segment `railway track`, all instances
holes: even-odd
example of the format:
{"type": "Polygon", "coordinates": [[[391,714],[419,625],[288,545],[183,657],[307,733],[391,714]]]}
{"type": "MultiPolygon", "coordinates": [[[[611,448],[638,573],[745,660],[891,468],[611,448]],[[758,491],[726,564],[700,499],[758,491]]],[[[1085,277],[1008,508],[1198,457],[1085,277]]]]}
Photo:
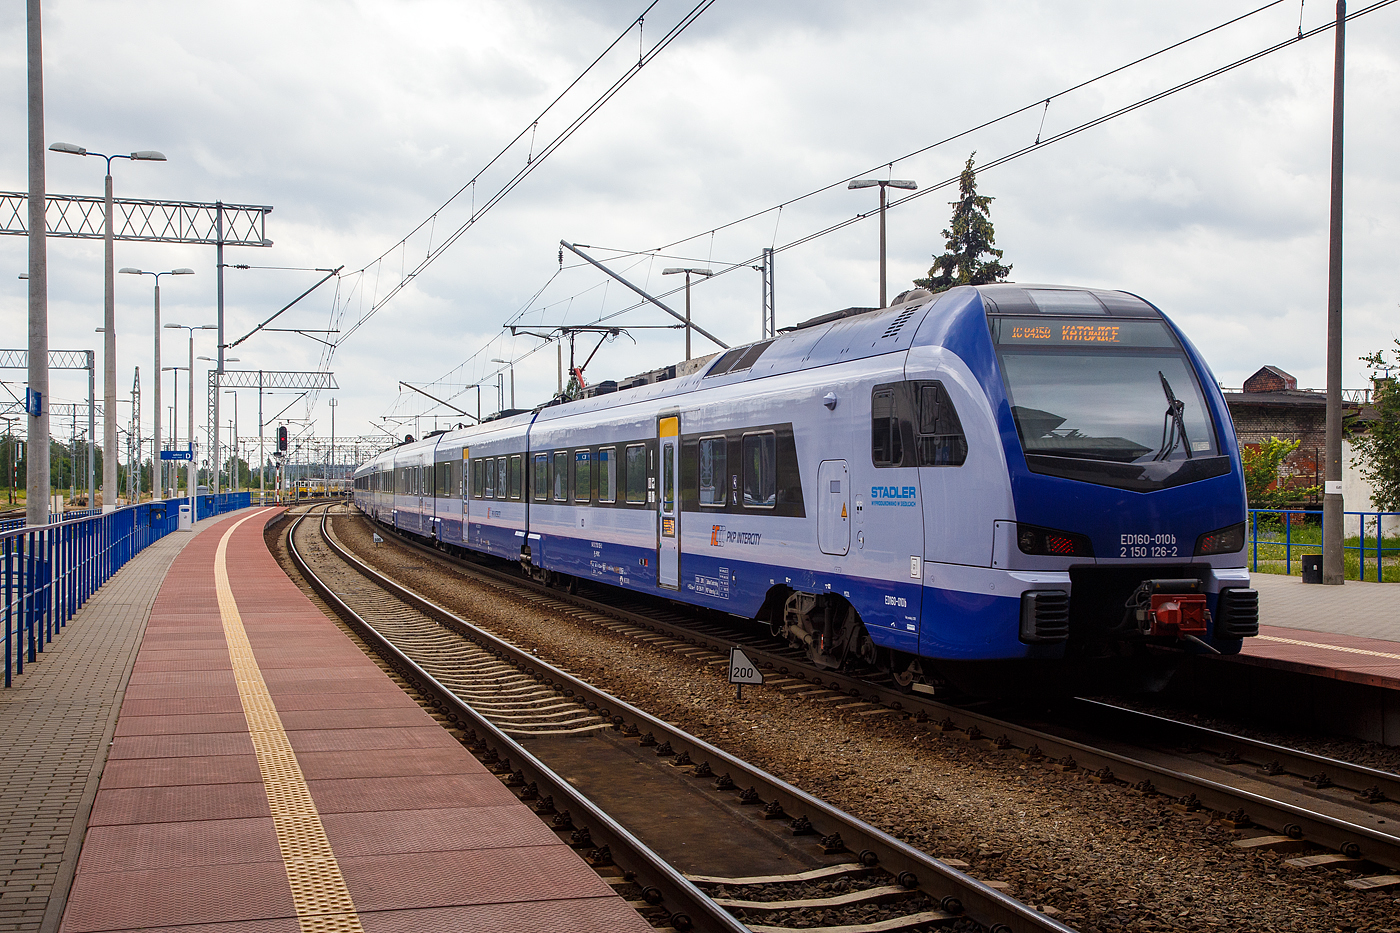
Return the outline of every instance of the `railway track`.
{"type": "Polygon", "coordinates": [[[324,528],[329,506],[320,511],[320,537],[307,529],[309,510],[288,527],[288,551],[311,586],[399,673],[461,730],[464,744],[656,923],[678,929],[780,931],[798,928],[859,933],[953,928],[996,931],[1067,931],[1064,925],[802,791],[535,658],[375,572],[341,547],[324,528]]]}
{"type": "Polygon", "coordinates": [[[882,675],[874,679],[817,669],[786,645],[751,628],[745,630],[649,603],[621,591],[595,592],[582,580],[570,591],[546,587],[508,571],[449,556],[406,537],[397,538],[407,546],[456,570],[547,604],[550,608],[612,627],[628,635],[669,640],[677,650],[706,650],[721,655],[737,644],[768,672],[768,684],[819,702],[848,704],[867,715],[893,714],[908,718],[913,727],[936,731],[992,753],[1017,755],[1051,768],[1082,773],[1087,780],[1120,785],[1130,792],[1165,797],[1181,810],[1215,815],[1246,834],[1236,845],[1284,852],[1317,848],[1329,851],[1295,858],[1296,868],[1349,868],[1362,873],[1346,883],[1360,891],[1400,886],[1400,777],[1390,773],[1094,701],[1078,699],[1034,716],[1004,707],[969,709],[903,690],[882,675]]]}

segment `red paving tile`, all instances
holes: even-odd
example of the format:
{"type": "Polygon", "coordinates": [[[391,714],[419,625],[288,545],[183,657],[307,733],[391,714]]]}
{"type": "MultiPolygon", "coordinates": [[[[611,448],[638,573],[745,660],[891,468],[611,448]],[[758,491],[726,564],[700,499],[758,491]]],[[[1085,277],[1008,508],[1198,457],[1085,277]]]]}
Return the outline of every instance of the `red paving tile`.
{"type": "MultiPolygon", "coordinates": [[[[237,530],[229,546],[229,574],[253,652],[288,735],[365,928],[381,933],[450,931],[637,931],[650,929],[580,858],[375,666],[288,581],[261,541],[264,520],[255,517],[237,530]]],[[[227,654],[210,567],[222,532],[196,537],[175,561],[158,597],[133,672],[62,927],[65,933],[126,929],[189,933],[289,933],[298,929],[284,865],[227,654]]]]}
{"type": "Polygon", "coordinates": [[[496,807],[518,803],[517,798],[494,775],[484,773],[475,775],[416,775],[409,777],[396,777],[312,780],[308,781],[317,809],[323,813],[392,811],[405,808],[496,807]]]}
{"type": "Polygon", "coordinates": [[[429,860],[416,853],[340,858],[341,869],[357,908],[363,911],[389,910],[609,896],[612,888],[591,870],[584,873],[574,870],[579,858],[564,845],[536,847],[438,852],[429,860]]]}
{"type": "Polygon", "coordinates": [[[186,785],[209,785],[229,783],[256,783],[262,780],[255,756],[251,754],[245,755],[202,756],[152,759],[126,759],[109,762],[103,773],[102,788],[175,786],[186,785]]]}
{"type": "Polygon", "coordinates": [[[219,784],[208,786],[189,785],[100,789],[96,797],[89,822],[89,826],[240,819],[270,816],[267,794],[262,782],[257,783],[219,784]]]}
{"type": "Polygon", "coordinates": [[[108,758],[112,760],[129,759],[151,759],[229,755],[252,755],[254,750],[251,739],[247,732],[198,735],[158,736],[120,736],[114,739],[108,758]]]}
{"type": "Polygon", "coordinates": [[[452,808],[343,813],[322,813],[323,824],[336,852],[343,857],[514,847],[522,845],[543,846],[557,844],[559,838],[533,813],[514,805],[495,807],[452,808]]]}
{"type": "Polygon", "coordinates": [[[306,780],[348,779],[371,777],[405,777],[421,775],[473,773],[455,748],[416,749],[412,755],[367,755],[363,752],[343,751],[298,753],[297,759],[306,780]]]}
{"type": "Polygon", "coordinates": [[[366,933],[545,933],[561,933],[623,933],[649,930],[634,911],[619,900],[608,897],[528,903],[484,904],[467,906],[361,913],[361,921],[366,933]]]}
{"type": "Polygon", "coordinates": [[[143,871],[79,873],[68,901],[61,928],[62,933],[83,933],[229,921],[263,920],[296,916],[283,862],[279,861],[245,863],[232,870],[223,865],[202,866],[143,871]]]}
{"type": "Polygon", "coordinates": [[[188,866],[225,865],[255,862],[282,862],[271,816],[258,818],[91,827],[84,842],[80,870],[123,872],[178,868],[188,866]]]}
{"type": "Polygon", "coordinates": [[[235,713],[210,713],[147,715],[136,716],[123,712],[116,731],[117,736],[198,734],[234,732],[246,727],[246,719],[241,709],[235,713]]]}

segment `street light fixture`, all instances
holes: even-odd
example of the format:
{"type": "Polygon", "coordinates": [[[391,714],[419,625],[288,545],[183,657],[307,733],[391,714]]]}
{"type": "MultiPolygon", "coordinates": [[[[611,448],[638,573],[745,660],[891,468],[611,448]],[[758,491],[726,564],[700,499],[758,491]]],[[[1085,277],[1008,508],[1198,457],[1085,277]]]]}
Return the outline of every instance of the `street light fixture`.
{"type": "Polygon", "coordinates": [[[704,277],[714,276],[713,270],[698,268],[669,268],[663,270],[663,275],[680,274],[685,274],[685,296],[686,300],[685,315],[685,358],[688,362],[691,358],[691,276],[696,275],[704,277]]]}
{"type": "Polygon", "coordinates": [[[48,147],[52,151],[83,156],[94,156],[106,160],[105,191],[104,336],[104,438],[103,461],[103,513],[116,509],[117,477],[116,370],[116,348],[113,237],[113,187],[111,164],[113,159],[127,159],[133,161],[166,161],[166,155],[154,150],[141,150],[125,154],[101,154],[70,143],[56,142],[48,147]]]}
{"type": "Polygon", "coordinates": [[[161,474],[161,487],[164,491],[164,468],[160,461],[160,452],[162,448],[162,403],[161,396],[162,380],[159,375],[161,371],[161,348],[160,287],[159,278],[163,275],[193,275],[195,270],[184,267],[162,272],[151,272],[132,267],[124,267],[118,270],[119,274],[150,275],[154,278],[154,369],[157,375],[154,381],[154,411],[153,468],[161,474]]]}
{"type": "Polygon", "coordinates": [[[848,182],[848,189],[855,189],[879,186],[879,220],[880,242],[879,291],[879,308],[887,307],[886,296],[886,187],[908,190],[917,190],[917,183],[911,180],[891,180],[861,179],[848,182]]]}

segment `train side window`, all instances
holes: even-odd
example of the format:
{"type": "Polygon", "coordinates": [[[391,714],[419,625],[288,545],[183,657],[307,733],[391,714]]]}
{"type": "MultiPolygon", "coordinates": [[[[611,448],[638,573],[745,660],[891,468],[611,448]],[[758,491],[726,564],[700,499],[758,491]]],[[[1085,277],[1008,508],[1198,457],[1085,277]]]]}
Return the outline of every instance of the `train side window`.
{"type": "Polygon", "coordinates": [[[903,447],[897,411],[895,391],[893,385],[874,388],[871,402],[872,408],[871,433],[872,441],[872,462],[878,466],[900,466],[903,461],[903,447]]]}
{"type": "Polygon", "coordinates": [[[450,491],[451,469],[450,462],[445,461],[434,464],[434,470],[435,488],[434,493],[436,497],[446,498],[450,491]]]}
{"type": "Polygon", "coordinates": [[[625,448],[625,498],[628,503],[646,503],[647,461],[645,445],[630,445],[625,448]]]}
{"type": "Polygon", "coordinates": [[[742,440],[741,460],[743,472],[743,505],[750,508],[773,508],[776,504],[776,434],[769,432],[759,434],[745,435],[742,440]]]}
{"type": "Polygon", "coordinates": [[[473,498],[480,499],[485,497],[486,464],[490,462],[479,458],[470,461],[472,492],[473,498]]]}
{"type": "Polygon", "coordinates": [[[918,384],[919,414],[918,458],[920,466],[960,466],[965,462],[968,448],[964,432],[953,404],[940,382],[918,384]]]}
{"type": "Polygon", "coordinates": [[[549,464],[550,458],[548,454],[536,454],[534,458],[533,487],[533,497],[535,501],[543,501],[547,499],[550,485],[549,480],[549,464]]]}
{"type": "Polygon", "coordinates": [[[598,450],[598,502],[603,503],[612,503],[616,501],[616,448],[604,447],[598,450]]]}
{"type": "Polygon", "coordinates": [[[556,451],[553,456],[553,500],[562,502],[568,499],[568,482],[569,476],[567,451],[556,451]]]}
{"type": "Polygon", "coordinates": [[[496,497],[500,499],[507,499],[508,483],[508,458],[504,457],[500,457],[496,459],[497,467],[496,497]]]}
{"type": "Polygon", "coordinates": [[[516,500],[522,499],[523,470],[523,461],[524,455],[511,455],[509,459],[509,498],[516,500]]]}
{"type": "Polygon", "coordinates": [[[482,474],[481,479],[482,493],[483,497],[488,499],[495,498],[496,492],[496,462],[494,458],[487,458],[478,462],[478,470],[482,474]]]}
{"type": "Polygon", "coordinates": [[[726,505],[727,447],[727,440],[724,436],[700,438],[698,443],[699,459],[699,505],[704,506],[722,506],[726,505]]]}
{"type": "Polygon", "coordinates": [[[581,449],[574,452],[574,502],[585,504],[590,503],[592,491],[592,462],[590,449],[581,449]]]}

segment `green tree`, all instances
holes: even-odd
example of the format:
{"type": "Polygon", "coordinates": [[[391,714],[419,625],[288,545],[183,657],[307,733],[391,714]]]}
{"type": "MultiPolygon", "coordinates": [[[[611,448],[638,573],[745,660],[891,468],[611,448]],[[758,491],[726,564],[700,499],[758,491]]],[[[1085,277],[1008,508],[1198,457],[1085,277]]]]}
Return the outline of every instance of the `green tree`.
{"type": "Polygon", "coordinates": [[[1013,267],[1000,263],[1004,251],[994,247],[995,233],[989,214],[989,205],[994,198],[976,194],[976,175],[973,169],[975,152],[969,156],[961,175],[959,199],[951,203],[953,210],[950,228],[941,231],[946,240],[944,254],[935,258],[927,278],[916,279],[914,285],[938,293],[960,285],[978,285],[1004,281],[1013,267]]]}
{"type": "Polygon", "coordinates": [[[1298,500],[1311,498],[1317,493],[1317,487],[1298,487],[1289,485],[1281,479],[1279,471],[1284,460],[1300,447],[1301,441],[1285,441],[1274,436],[1256,447],[1244,447],[1241,451],[1248,504],[1251,509],[1272,509],[1283,508],[1298,500]]]}
{"type": "Polygon", "coordinates": [[[1376,508],[1385,511],[1400,511],[1400,389],[1390,371],[1400,365],[1400,340],[1396,340],[1396,347],[1389,350],[1391,361],[1386,361],[1386,349],[1361,357],[1372,373],[1372,401],[1373,417],[1357,426],[1365,429],[1352,435],[1353,446],[1359,454],[1360,473],[1373,486],[1372,501],[1376,508]]]}

